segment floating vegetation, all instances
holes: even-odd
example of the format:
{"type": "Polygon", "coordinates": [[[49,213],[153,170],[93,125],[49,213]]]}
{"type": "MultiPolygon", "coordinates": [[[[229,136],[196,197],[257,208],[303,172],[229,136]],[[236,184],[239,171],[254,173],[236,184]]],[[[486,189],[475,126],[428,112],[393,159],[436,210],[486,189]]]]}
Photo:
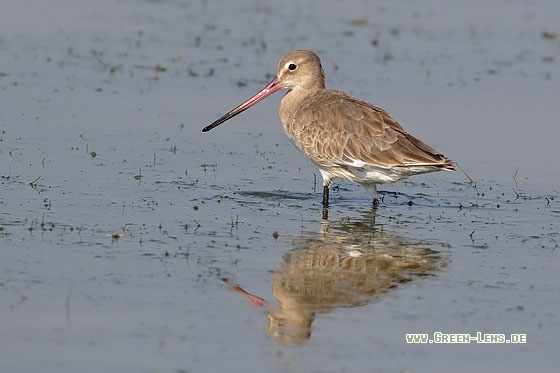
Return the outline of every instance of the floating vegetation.
{"type": "Polygon", "coordinates": [[[543,31],[541,35],[543,39],[553,40],[557,38],[557,34],[546,30],[544,31],[543,31]]]}
{"type": "Polygon", "coordinates": [[[29,183],[29,184],[32,188],[33,189],[38,192],[39,192],[39,190],[37,186],[37,181],[41,179],[41,176],[38,177],[29,183]]]}
{"type": "Polygon", "coordinates": [[[369,24],[369,20],[364,18],[360,18],[362,19],[356,19],[351,21],[351,24],[357,26],[367,26],[369,24]]]}

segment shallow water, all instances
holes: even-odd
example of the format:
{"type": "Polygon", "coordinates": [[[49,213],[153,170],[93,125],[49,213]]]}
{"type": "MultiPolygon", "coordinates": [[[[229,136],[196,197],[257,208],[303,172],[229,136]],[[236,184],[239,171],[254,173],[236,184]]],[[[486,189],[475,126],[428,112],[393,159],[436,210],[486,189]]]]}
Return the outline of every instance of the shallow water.
{"type": "Polygon", "coordinates": [[[458,371],[549,371],[558,365],[557,346],[560,277],[558,255],[560,217],[558,168],[560,47],[559,10],[554,2],[471,2],[443,6],[437,1],[384,5],[329,2],[247,2],[59,1],[55,8],[33,0],[13,3],[0,16],[0,346],[0,360],[5,371],[177,371],[458,371]],[[269,80],[281,55],[293,48],[315,49],[323,60],[329,86],[365,98],[388,110],[406,129],[457,162],[466,172],[427,174],[381,188],[382,204],[374,210],[368,194],[357,184],[334,183],[327,220],[322,219],[320,176],[284,136],[276,111],[280,94],[205,135],[200,129],[260,89],[269,80]],[[406,333],[526,333],[526,344],[406,344],[406,333]]]}

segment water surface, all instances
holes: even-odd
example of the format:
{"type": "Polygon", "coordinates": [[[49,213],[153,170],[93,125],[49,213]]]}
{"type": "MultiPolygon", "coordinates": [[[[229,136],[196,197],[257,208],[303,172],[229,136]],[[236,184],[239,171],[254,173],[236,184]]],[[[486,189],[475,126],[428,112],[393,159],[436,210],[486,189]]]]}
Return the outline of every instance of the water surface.
{"type": "Polygon", "coordinates": [[[497,371],[551,370],[559,364],[557,353],[559,274],[557,252],[559,238],[558,106],[560,45],[559,10],[554,1],[533,2],[405,3],[272,2],[57,1],[57,7],[30,0],[10,3],[0,16],[0,290],[0,358],[6,371],[154,372],[239,371],[497,371]],[[314,49],[322,58],[329,86],[359,96],[387,109],[406,129],[457,162],[466,172],[427,174],[381,188],[382,204],[374,210],[368,194],[357,184],[334,183],[327,220],[322,219],[320,175],[285,138],[276,112],[280,93],[206,135],[200,129],[260,89],[271,77],[282,54],[294,48],[314,49]],[[527,344],[406,344],[406,333],[526,333],[527,344]]]}

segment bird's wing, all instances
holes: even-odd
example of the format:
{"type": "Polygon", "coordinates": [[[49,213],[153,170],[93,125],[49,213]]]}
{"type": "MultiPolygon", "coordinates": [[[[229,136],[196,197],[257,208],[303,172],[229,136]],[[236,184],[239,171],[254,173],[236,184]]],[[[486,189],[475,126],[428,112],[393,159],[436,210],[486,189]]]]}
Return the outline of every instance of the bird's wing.
{"type": "Polygon", "coordinates": [[[332,163],[354,167],[364,167],[371,166],[387,168],[398,166],[433,166],[454,169],[450,160],[404,130],[386,111],[367,102],[338,91],[328,90],[320,90],[303,101],[293,118],[293,130],[305,152],[318,162],[332,163]]]}

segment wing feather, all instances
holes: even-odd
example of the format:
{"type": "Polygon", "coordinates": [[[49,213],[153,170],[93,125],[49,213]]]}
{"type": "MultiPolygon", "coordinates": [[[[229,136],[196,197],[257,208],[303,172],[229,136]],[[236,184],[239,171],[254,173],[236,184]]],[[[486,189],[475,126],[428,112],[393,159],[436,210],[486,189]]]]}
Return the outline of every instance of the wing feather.
{"type": "Polygon", "coordinates": [[[335,165],[366,168],[369,166],[377,168],[432,166],[453,169],[451,161],[420,140],[407,133],[386,111],[367,102],[335,90],[319,90],[306,98],[295,112],[287,132],[294,142],[299,142],[302,149],[314,162],[325,167],[331,167],[335,165]]]}

